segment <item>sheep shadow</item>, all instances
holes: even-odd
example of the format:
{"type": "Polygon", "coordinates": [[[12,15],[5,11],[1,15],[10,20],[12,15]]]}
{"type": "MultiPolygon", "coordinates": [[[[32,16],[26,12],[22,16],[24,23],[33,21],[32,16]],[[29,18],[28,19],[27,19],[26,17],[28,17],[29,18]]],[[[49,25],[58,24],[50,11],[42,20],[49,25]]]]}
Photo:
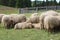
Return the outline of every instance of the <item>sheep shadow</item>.
{"type": "Polygon", "coordinates": [[[57,26],[56,28],[55,26],[51,32],[52,33],[57,34],[55,33],[60,33],[60,27],[57,26]]]}

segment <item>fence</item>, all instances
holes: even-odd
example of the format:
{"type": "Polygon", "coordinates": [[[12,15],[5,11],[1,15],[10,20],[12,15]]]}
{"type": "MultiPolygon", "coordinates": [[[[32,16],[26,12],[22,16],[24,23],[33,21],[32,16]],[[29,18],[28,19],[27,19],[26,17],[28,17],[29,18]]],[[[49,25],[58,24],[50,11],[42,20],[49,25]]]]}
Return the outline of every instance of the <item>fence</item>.
{"type": "Polygon", "coordinates": [[[36,7],[24,8],[19,8],[19,13],[33,13],[43,10],[41,11],[50,10],[60,10],[60,6],[45,6],[43,7],[36,7]]]}

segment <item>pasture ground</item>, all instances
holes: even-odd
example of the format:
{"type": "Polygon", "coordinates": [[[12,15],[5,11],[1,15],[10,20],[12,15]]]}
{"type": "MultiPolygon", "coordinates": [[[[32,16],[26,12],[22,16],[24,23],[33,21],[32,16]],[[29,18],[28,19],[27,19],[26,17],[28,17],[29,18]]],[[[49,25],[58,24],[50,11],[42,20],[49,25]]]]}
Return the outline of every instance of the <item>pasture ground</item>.
{"type": "MultiPolygon", "coordinates": [[[[0,40],[60,40],[60,32],[56,33],[48,33],[48,32],[44,30],[34,29],[27,29],[19,30],[9,29],[5,29],[1,23],[0,25],[0,40]]],[[[13,10],[12,11],[10,10],[3,10],[5,11],[1,10],[0,9],[0,13],[4,13],[8,14],[13,13],[18,13],[17,10],[17,9],[13,10]]],[[[25,13],[27,14],[24,14],[28,17],[32,14],[25,13]]],[[[59,10],[58,12],[60,12],[59,10]]],[[[1,8],[1,7],[0,6],[0,8],[1,8]]]]}

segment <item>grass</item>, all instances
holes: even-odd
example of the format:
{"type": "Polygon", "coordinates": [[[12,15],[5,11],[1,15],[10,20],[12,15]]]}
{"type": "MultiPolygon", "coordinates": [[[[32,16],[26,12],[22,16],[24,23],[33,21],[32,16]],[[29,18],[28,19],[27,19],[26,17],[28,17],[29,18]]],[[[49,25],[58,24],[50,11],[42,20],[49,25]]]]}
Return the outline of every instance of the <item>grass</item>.
{"type": "Polygon", "coordinates": [[[0,31],[0,40],[60,40],[60,33],[52,34],[54,33],[49,33],[43,30],[31,29],[27,29],[19,30],[9,29],[11,30],[3,29],[1,30],[0,31]]]}
{"type": "Polygon", "coordinates": [[[0,13],[8,14],[17,13],[18,13],[18,9],[16,8],[9,7],[0,5],[0,13]]]}
{"type": "MultiPolygon", "coordinates": [[[[0,40],[60,40],[60,32],[56,33],[48,33],[48,32],[44,30],[32,29],[27,29],[19,30],[9,29],[5,29],[1,23],[0,25],[0,40]]],[[[6,11],[0,10],[0,13],[10,14],[11,13],[18,13],[17,9],[13,9],[15,10],[10,11],[12,10],[4,10],[6,11]]],[[[28,17],[31,15],[30,13],[28,14],[29,13],[24,14],[28,17]]],[[[58,12],[60,12],[59,9],[58,12]]],[[[0,8],[2,7],[1,5],[0,8]]]]}

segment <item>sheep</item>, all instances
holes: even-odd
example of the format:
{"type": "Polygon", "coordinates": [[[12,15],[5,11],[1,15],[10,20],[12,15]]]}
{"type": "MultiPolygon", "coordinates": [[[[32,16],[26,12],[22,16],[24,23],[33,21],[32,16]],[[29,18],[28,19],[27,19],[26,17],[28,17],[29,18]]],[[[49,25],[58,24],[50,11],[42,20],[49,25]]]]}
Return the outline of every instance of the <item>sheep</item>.
{"type": "Polygon", "coordinates": [[[20,14],[19,17],[19,19],[22,21],[20,22],[25,22],[27,19],[25,15],[24,14],[20,14]]]}
{"type": "MultiPolygon", "coordinates": [[[[12,26],[14,23],[11,15],[4,15],[2,18],[2,24],[6,27],[4,28],[10,29],[8,28],[12,28],[12,26]]],[[[12,16],[15,17],[15,16],[16,15],[12,16]]]]}
{"type": "Polygon", "coordinates": [[[21,23],[17,23],[14,27],[14,29],[29,29],[33,28],[33,25],[31,23],[23,22],[21,23]]]}
{"type": "Polygon", "coordinates": [[[26,20],[26,16],[23,14],[19,14],[17,15],[10,15],[10,17],[12,20],[14,25],[17,23],[21,22],[25,22],[26,20]]]}
{"type": "Polygon", "coordinates": [[[2,23],[5,27],[5,28],[9,29],[11,25],[12,22],[10,18],[10,15],[4,15],[2,18],[2,23]]]}
{"type": "Polygon", "coordinates": [[[42,29],[44,29],[44,19],[45,17],[50,15],[55,16],[59,15],[58,14],[58,13],[52,10],[48,10],[50,11],[43,12],[40,16],[39,19],[41,26],[42,29]]]}
{"type": "Polygon", "coordinates": [[[29,22],[32,23],[39,23],[39,17],[35,12],[34,15],[33,13],[29,19],[27,19],[28,24],[29,22]]]}
{"type": "Polygon", "coordinates": [[[35,24],[31,24],[33,25],[35,29],[41,29],[40,23],[33,23],[35,24]]]}
{"type": "Polygon", "coordinates": [[[25,22],[26,20],[26,18],[24,14],[10,14],[12,15],[7,15],[3,16],[2,21],[2,22],[7,29],[10,28],[14,28],[14,25],[17,23],[21,22],[25,22]]]}
{"type": "Polygon", "coordinates": [[[60,28],[60,16],[47,16],[46,18],[45,16],[44,23],[44,29],[47,29],[45,30],[52,32],[50,31],[55,31],[56,29],[59,30],[60,28]]]}
{"type": "Polygon", "coordinates": [[[2,17],[6,14],[0,14],[0,22],[1,24],[2,17]]]}
{"type": "Polygon", "coordinates": [[[26,20],[26,16],[23,14],[19,14],[15,15],[11,15],[11,18],[15,21],[25,22],[26,20]]]}

